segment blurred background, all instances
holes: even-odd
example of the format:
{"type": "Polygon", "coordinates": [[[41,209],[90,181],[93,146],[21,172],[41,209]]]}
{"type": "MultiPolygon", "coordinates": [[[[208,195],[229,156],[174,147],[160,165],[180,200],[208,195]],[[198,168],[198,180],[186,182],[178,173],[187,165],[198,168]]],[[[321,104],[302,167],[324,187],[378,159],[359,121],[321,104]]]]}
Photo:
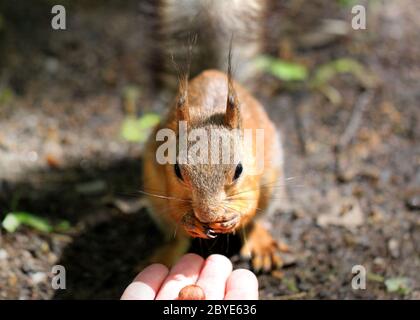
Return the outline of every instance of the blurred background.
{"type": "MultiPolygon", "coordinates": [[[[154,33],[154,6],[141,0],[115,1],[24,1],[0,0],[0,299],[58,299],[117,298],[162,239],[146,212],[138,192],[141,188],[141,160],[143,145],[149,131],[164,113],[172,96],[156,82],[156,67],[149,45],[154,33]],[[66,291],[51,288],[52,267],[58,264],[66,266],[66,291]],[[53,30],[51,9],[57,3],[66,7],[66,30],[53,30]]],[[[420,299],[420,125],[420,3],[415,0],[313,0],[274,0],[265,21],[267,30],[264,53],[258,60],[263,74],[254,91],[283,133],[286,152],[286,178],[292,208],[271,218],[274,235],[288,244],[293,251],[285,257],[286,268],[268,275],[259,275],[261,299],[362,298],[420,299]],[[367,13],[367,30],[353,30],[351,8],[358,4],[364,5],[367,13]],[[353,265],[363,265],[367,272],[366,290],[354,290],[351,286],[353,265]]],[[[232,258],[236,266],[247,266],[234,254],[232,258]]]]}

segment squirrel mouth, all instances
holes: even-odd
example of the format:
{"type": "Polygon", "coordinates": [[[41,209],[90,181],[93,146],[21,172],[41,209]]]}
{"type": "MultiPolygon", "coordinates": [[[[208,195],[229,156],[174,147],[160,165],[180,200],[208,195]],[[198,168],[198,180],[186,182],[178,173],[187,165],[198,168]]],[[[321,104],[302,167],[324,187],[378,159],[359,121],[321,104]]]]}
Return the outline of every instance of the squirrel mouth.
{"type": "Polygon", "coordinates": [[[226,219],[221,220],[209,223],[204,223],[197,219],[193,213],[189,213],[184,216],[182,220],[182,224],[189,235],[193,237],[197,237],[207,239],[214,239],[220,234],[230,233],[234,231],[239,224],[240,220],[240,215],[236,214],[226,219]]]}
{"type": "Polygon", "coordinates": [[[219,234],[224,234],[234,232],[234,231],[239,224],[240,220],[240,216],[239,214],[235,214],[235,215],[223,220],[215,222],[210,223],[206,225],[207,229],[206,234],[209,238],[214,238],[219,234]]]}
{"type": "Polygon", "coordinates": [[[196,218],[193,212],[189,212],[182,217],[181,223],[188,234],[193,237],[196,238],[213,239],[217,237],[217,235],[215,231],[206,224],[201,222],[201,221],[196,218]]]}
{"type": "Polygon", "coordinates": [[[239,214],[235,214],[235,215],[229,217],[229,218],[219,221],[213,222],[209,224],[209,227],[218,233],[225,233],[230,232],[239,224],[240,220],[240,216],[239,214]]]}

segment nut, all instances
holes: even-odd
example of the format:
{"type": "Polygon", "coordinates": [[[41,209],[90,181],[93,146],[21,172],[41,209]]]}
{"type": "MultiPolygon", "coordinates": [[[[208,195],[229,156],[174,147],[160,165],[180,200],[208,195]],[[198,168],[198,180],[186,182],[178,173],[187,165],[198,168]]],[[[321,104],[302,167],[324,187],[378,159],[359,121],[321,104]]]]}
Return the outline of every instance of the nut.
{"type": "Polygon", "coordinates": [[[178,296],[178,300],[205,300],[205,294],[203,290],[200,286],[196,285],[190,285],[186,286],[180,291],[178,296]]]}

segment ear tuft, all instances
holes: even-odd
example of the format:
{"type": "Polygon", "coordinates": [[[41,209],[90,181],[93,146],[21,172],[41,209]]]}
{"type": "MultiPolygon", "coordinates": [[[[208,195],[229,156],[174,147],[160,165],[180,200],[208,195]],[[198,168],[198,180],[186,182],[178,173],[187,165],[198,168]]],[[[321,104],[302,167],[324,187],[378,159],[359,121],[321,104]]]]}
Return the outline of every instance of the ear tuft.
{"type": "Polygon", "coordinates": [[[226,125],[234,129],[240,127],[240,109],[239,111],[240,104],[235,90],[233,85],[231,59],[232,61],[232,38],[229,46],[228,65],[227,79],[228,85],[227,103],[226,107],[225,122],[226,125]]]}
{"type": "Polygon", "coordinates": [[[190,119],[188,101],[188,80],[187,75],[180,80],[179,92],[177,102],[176,101],[177,115],[178,121],[187,121],[187,123],[190,119]]]}

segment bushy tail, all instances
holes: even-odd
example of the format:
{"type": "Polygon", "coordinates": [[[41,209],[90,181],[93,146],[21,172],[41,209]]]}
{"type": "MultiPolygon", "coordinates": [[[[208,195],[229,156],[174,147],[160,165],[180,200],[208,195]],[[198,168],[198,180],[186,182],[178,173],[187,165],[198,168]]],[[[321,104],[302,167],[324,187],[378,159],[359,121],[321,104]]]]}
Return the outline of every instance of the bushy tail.
{"type": "MultiPolygon", "coordinates": [[[[265,12],[266,0],[159,0],[157,11],[159,26],[156,30],[155,38],[159,43],[159,47],[163,50],[162,63],[166,71],[174,70],[173,61],[181,65],[187,64],[188,46],[192,37],[196,38],[196,42],[193,48],[190,70],[190,75],[193,76],[206,69],[213,68],[226,71],[228,59],[230,41],[233,37],[233,57],[234,77],[241,82],[248,82],[254,78],[256,71],[252,60],[262,49],[263,43],[263,21],[265,12]]],[[[166,72],[167,76],[174,72],[166,72]]]]}

